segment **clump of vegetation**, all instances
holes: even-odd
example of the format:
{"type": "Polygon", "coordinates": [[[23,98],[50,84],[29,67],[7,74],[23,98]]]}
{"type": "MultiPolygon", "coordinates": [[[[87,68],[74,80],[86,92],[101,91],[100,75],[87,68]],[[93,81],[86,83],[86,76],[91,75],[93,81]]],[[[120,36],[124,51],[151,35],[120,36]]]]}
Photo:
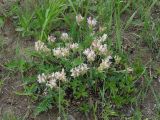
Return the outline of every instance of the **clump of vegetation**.
{"type": "Polygon", "coordinates": [[[133,69],[129,67],[126,63],[125,59],[121,58],[117,53],[112,51],[112,49],[109,49],[107,44],[108,38],[107,34],[103,34],[99,31],[96,31],[95,29],[99,21],[89,16],[86,21],[80,14],[72,20],[75,20],[79,29],[85,29],[86,32],[87,30],[87,34],[84,38],[83,34],[79,34],[78,38],[82,38],[77,40],[72,37],[67,33],[64,32],[60,34],[53,33],[49,36],[47,40],[39,40],[35,42],[35,50],[30,51],[28,52],[32,59],[30,61],[26,61],[24,65],[28,67],[23,77],[24,77],[26,85],[24,87],[25,90],[23,94],[27,94],[31,96],[35,100],[40,102],[35,110],[36,114],[46,111],[54,106],[58,107],[60,113],[65,111],[65,108],[71,105],[73,101],[78,101],[82,104],[78,104],[80,110],[86,113],[93,110],[93,106],[90,106],[89,100],[91,99],[99,105],[96,107],[101,107],[101,113],[106,106],[105,102],[106,103],[115,104],[116,106],[115,110],[120,109],[123,105],[134,102],[133,95],[135,91],[134,86],[134,80],[136,79],[133,75],[133,69]],[[102,36],[97,35],[102,34],[102,36]]]}
{"type": "Polygon", "coordinates": [[[46,0],[44,1],[40,0],[36,0],[34,1],[30,0],[25,2],[24,2],[22,6],[21,7],[17,7],[15,11],[19,14],[18,15],[17,18],[18,22],[16,30],[17,31],[21,32],[21,34],[23,37],[32,36],[38,39],[42,39],[47,38],[47,36],[52,29],[53,23],[55,23],[59,20],[57,16],[59,16],[65,9],[66,8],[65,4],[65,0],[46,0]]]}

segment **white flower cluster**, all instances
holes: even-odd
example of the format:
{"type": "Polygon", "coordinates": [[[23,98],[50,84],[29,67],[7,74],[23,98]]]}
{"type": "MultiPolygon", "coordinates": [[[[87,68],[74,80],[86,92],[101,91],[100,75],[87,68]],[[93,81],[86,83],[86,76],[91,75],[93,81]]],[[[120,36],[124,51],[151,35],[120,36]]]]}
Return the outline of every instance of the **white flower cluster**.
{"type": "Polygon", "coordinates": [[[45,83],[47,79],[47,76],[43,73],[38,75],[38,81],[37,79],[38,83],[45,83]]]}
{"type": "Polygon", "coordinates": [[[70,38],[68,34],[68,33],[63,32],[61,35],[61,39],[64,41],[71,39],[70,38]]]}
{"type": "Polygon", "coordinates": [[[54,35],[50,35],[49,37],[48,35],[48,40],[51,44],[51,42],[55,42],[56,38],[54,35]]]}
{"type": "Polygon", "coordinates": [[[100,54],[105,55],[108,53],[107,44],[102,44],[107,38],[107,34],[104,34],[103,36],[97,39],[92,42],[92,48],[100,54]]]}
{"type": "Polygon", "coordinates": [[[90,17],[88,19],[87,17],[87,22],[89,26],[90,28],[91,26],[91,28],[96,26],[97,22],[98,21],[94,18],[90,17]]]}
{"type": "Polygon", "coordinates": [[[83,15],[79,14],[76,16],[76,21],[79,26],[80,24],[84,19],[85,18],[81,16],[83,15]]]}
{"type": "Polygon", "coordinates": [[[107,34],[103,34],[103,36],[98,39],[100,42],[105,42],[108,37],[108,35],[107,34]]]}
{"type": "Polygon", "coordinates": [[[55,79],[60,80],[64,82],[66,81],[66,72],[65,74],[64,70],[63,68],[61,72],[58,72],[52,73],[52,75],[55,79]]]}
{"type": "Polygon", "coordinates": [[[68,43],[68,48],[74,51],[75,50],[79,48],[79,44],[77,43],[70,43],[69,45],[68,43]]]}
{"type": "Polygon", "coordinates": [[[49,50],[45,44],[39,40],[36,42],[35,43],[35,50],[38,51],[49,52],[49,50]]]}
{"type": "Polygon", "coordinates": [[[79,45],[78,43],[70,43],[66,46],[68,47],[63,48],[57,47],[59,48],[54,48],[53,51],[53,55],[58,58],[65,57],[69,56],[70,50],[74,50],[73,51],[77,49],[78,49],[79,45]]]}
{"type": "Polygon", "coordinates": [[[49,86],[51,88],[57,88],[58,87],[57,84],[58,79],[59,80],[63,82],[65,82],[67,80],[66,77],[66,72],[65,74],[64,70],[63,68],[61,72],[55,72],[54,74],[54,72],[51,74],[46,75],[43,73],[40,75],[39,73],[38,77],[38,81],[37,79],[38,83],[46,83],[46,86],[49,86]]]}
{"type": "Polygon", "coordinates": [[[71,74],[71,76],[75,78],[76,77],[81,76],[79,75],[84,75],[88,70],[89,69],[87,65],[88,64],[84,64],[84,63],[70,70],[71,74]]]}
{"type": "Polygon", "coordinates": [[[103,43],[103,41],[104,43],[107,38],[107,34],[104,34],[103,36],[93,41],[90,48],[87,48],[83,53],[85,56],[86,54],[87,59],[89,62],[93,62],[94,61],[96,57],[96,53],[102,55],[106,55],[108,52],[107,45],[105,44],[101,44],[103,43]]]}
{"type": "Polygon", "coordinates": [[[85,54],[89,62],[90,61],[91,62],[95,60],[96,55],[92,48],[88,48],[83,52],[84,56],[85,54]]]}
{"type": "MultiPolygon", "coordinates": [[[[66,57],[70,55],[69,54],[70,50],[75,51],[77,48],[78,50],[79,44],[77,43],[68,43],[66,47],[62,48],[60,47],[52,49],[53,53],[54,56],[58,58],[62,57],[66,57]]],[[[35,41],[35,49],[36,51],[40,51],[47,52],[51,50],[49,49],[48,49],[46,45],[42,42],[41,41],[37,41],[36,43],[35,41]]],[[[61,35],[61,39],[63,40],[67,40],[72,38],[66,33],[62,33],[61,35]]],[[[50,43],[55,42],[56,38],[54,35],[50,35],[49,37],[48,35],[48,40],[50,43]]]]}
{"type": "MultiPolygon", "coordinates": [[[[84,50],[83,53],[86,57],[88,62],[94,62],[92,61],[98,62],[99,65],[96,69],[101,72],[110,68],[112,63],[111,61],[112,57],[111,55],[110,57],[109,51],[107,48],[107,44],[104,44],[108,36],[106,35],[108,34],[103,34],[103,36],[97,38],[91,43],[90,47],[84,50]],[[99,63],[99,61],[96,61],[96,56],[99,56],[103,58],[105,58],[101,60],[101,63],[99,63]]],[[[60,39],[64,41],[65,47],[60,47],[52,49],[53,53],[54,56],[58,58],[70,56],[70,52],[73,52],[79,48],[79,44],[77,43],[71,43],[72,41],[72,39],[66,32],[62,33],[60,39]]],[[[46,75],[44,73],[40,74],[37,76],[38,80],[37,79],[38,83],[44,83],[51,88],[58,88],[58,81],[60,81],[64,82],[67,80],[65,72],[63,68],[62,71],[58,72],[54,72],[50,74],[46,75]]],[[[70,70],[71,75],[69,76],[74,78],[87,73],[89,69],[91,69],[87,64],[83,63],[78,66],[75,67],[70,70]]],[[[42,42],[41,41],[37,41],[35,44],[35,50],[38,51],[49,51],[49,50],[46,45],[42,42]]],[[[89,17],[87,19],[88,26],[91,28],[93,28],[96,26],[97,22],[95,18],[89,17]]],[[[79,26],[80,24],[84,19],[81,15],[82,14],[78,14],[76,17],[76,21],[79,26]]],[[[50,35],[49,37],[48,35],[48,41],[51,42],[55,42],[56,38],[54,35],[50,35]]],[[[119,56],[115,56],[114,58],[115,60],[115,64],[119,64],[121,59],[119,56]]],[[[131,72],[134,70],[131,68],[127,68],[126,70],[127,72],[131,72]]],[[[97,66],[93,63],[89,65],[93,67],[97,66]]],[[[73,59],[75,57],[74,55],[73,59]]],[[[93,32],[95,32],[94,30],[93,32]]],[[[77,57],[77,54],[76,55],[77,57]]]]}
{"type": "Polygon", "coordinates": [[[99,71],[102,71],[109,68],[111,64],[110,59],[112,59],[112,56],[108,56],[108,57],[102,60],[102,62],[101,62],[99,67],[98,68],[99,71]]]}
{"type": "Polygon", "coordinates": [[[59,47],[54,49],[53,50],[54,57],[55,55],[57,58],[69,56],[69,49],[67,48],[62,48],[59,47]]]}
{"type": "MultiPolygon", "coordinates": [[[[88,26],[91,28],[95,27],[97,23],[97,20],[95,18],[89,17],[87,19],[88,26]]],[[[76,16],[76,21],[79,26],[80,24],[84,19],[85,18],[81,16],[83,15],[79,14],[76,16]]]]}

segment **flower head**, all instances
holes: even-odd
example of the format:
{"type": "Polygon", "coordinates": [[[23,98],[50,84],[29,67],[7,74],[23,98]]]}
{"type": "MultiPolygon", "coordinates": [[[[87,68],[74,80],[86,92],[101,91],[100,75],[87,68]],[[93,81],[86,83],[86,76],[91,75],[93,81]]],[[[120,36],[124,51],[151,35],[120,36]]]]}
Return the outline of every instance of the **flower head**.
{"type": "Polygon", "coordinates": [[[37,79],[38,83],[45,83],[47,79],[47,76],[43,73],[40,75],[39,73],[38,77],[38,81],[37,79]]]}
{"type": "Polygon", "coordinates": [[[65,33],[65,32],[61,34],[61,39],[64,40],[64,41],[69,39],[69,37],[68,33],[65,33]]]}
{"type": "Polygon", "coordinates": [[[52,80],[52,79],[57,80],[64,81],[68,80],[66,78],[66,74],[63,68],[62,71],[54,72],[53,73],[49,75],[49,79],[52,80]]]}
{"type": "Polygon", "coordinates": [[[48,35],[48,41],[51,42],[55,42],[56,38],[54,35],[50,35],[49,37],[48,35]]]}
{"type": "Polygon", "coordinates": [[[101,37],[96,39],[91,43],[93,44],[91,44],[93,49],[98,52],[98,54],[102,55],[106,55],[108,53],[107,44],[103,44],[103,41],[104,43],[107,38],[107,34],[105,34],[101,37]]]}
{"type": "Polygon", "coordinates": [[[97,49],[102,45],[101,42],[96,39],[96,40],[93,41],[91,45],[92,45],[93,49],[97,49]]]}
{"type": "Polygon", "coordinates": [[[109,55],[108,57],[102,60],[102,62],[101,62],[99,67],[98,68],[99,71],[102,71],[109,68],[111,64],[110,59],[112,59],[111,55],[110,57],[109,55]]]}
{"type": "Polygon", "coordinates": [[[40,41],[35,42],[35,50],[38,51],[48,52],[49,50],[45,44],[39,40],[40,41]]]}
{"type": "Polygon", "coordinates": [[[53,79],[49,80],[46,84],[46,86],[48,86],[52,89],[53,88],[57,88],[58,87],[56,81],[56,79],[53,79]]]}
{"type": "Polygon", "coordinates": [[[80,15],[82,14],[78,14],[76,17],[76,21],[79,26],[80,24],[84,19],[85,18],[80,15]]]}
{"type": "Polygon", "coordinates": [[[87,22],[90,28],[91,27],[95,27],[97,23],[97,22],[95,18],[88,17],[90,18],[87,18],[87,22]]]}
{"type": "Polygon", "coordinates": [[[66,79],[66,74],[64,70],[63,68],[61,72],[54,72],[50,74],[45,75],[43,72],[42,75],[38,75],[38,80],[36,80],[40,83],[46,83],[46,86],[49,86],[51,88],[57,88],[58,86],[57,85],[57,81],[61,81],[64,82],[68,79],[66,79]]]}
{"type": "Polygon", "coordinates": [[[100,46],[98,49],[100,54],[106,55],[108,52],[107,45],[105,44],[101,45],[100,46]]]}
{"type": "Polygon", "coordinates": [[[87,56],[88,61],[94,61],[96,56],[95,52],[90,48],[88,48],[82,53],[87,56]]]}
{"type": "Polygon", "coordinates": [[[54,56],[58,57],[56,58],[65,57],[69,55],[69,49],[67,48],[59,48],[61,47],[53,49],[53,52],[54,56]]]}
{"type": "Polygon", "coordinates": [[[69,49],[74,50],[78,49],[79,45],[78,43],[71,43],[73,44],[68,44],[69,49]]]}
{"type": "Polygon", "coordinates": [[[73,77],[77,77],[81,75],[83,75],[87,72],[89,68],[88,68],[87,64],[82,64],[70,70],[72,78],[73,77]]]}
{"type": "Polygon", "coordinates": [[[108,36],[107,34],[103,34],[103,36],[99,38],[100,43],[101,42],[105,42],[108,36]]]}
{"type": "Polygon", "coordinates": [[[92,46],[94,50],[98,52],[98,54],[102,55],[106,55],[108,52],[107,45],[106,44],[102,44],[101,41],[95,40],[92,42],[92,46]]]}
{"type": "Polygon", "coordinates": [[[63,68],[61,72],[55,72],[55,74],[54,74],[56,79],[58,80],[65,81],[66,81],[66,72],[65,74],[64,70],[63,68]]]}

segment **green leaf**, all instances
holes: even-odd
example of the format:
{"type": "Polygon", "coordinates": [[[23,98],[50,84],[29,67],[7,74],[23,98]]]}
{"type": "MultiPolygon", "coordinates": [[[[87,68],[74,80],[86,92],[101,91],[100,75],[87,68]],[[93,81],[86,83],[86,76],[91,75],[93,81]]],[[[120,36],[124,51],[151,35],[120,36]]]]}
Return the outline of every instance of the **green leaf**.
{"type": "Polygon", "coordinates": [[[3,17],[0,16],[0,27],[3,27],[4,23],[4,21],[3,17]]]}
{"type": "Polygon", "coordinates": [[[52,108],[52,103],[53,101],[51,97],[47,97],[45,98],[44,99],[44,100],[38,104],[38,105],[35,110],[34,114],[35,114],[36,117],[38,115],[42,112],[47,111],[47,110],[52,108]]]}
{"type": "Polygon", "coordinates": [[[23,96],[31,96],[33,94],[31,93],[19,92],[15,92],[16,95],[23,96]]]}
{"type": "Polygon", "coordinates": [[[126,24],[124,28],[125,29],[127,29],[132,22],[134,17],[137,13],[137,11],[135,11],[129,19],[126,24]]]}
{"type": "Polygon", "coordinates": [[[74,59],[72,63],[72,67],[75,67],[83,63],[85,61],[81,58],[78,58],[74,59]]]}
{"type": "Polygon", "coordinates": [[[27,64],[25,60],[23,59],[19,59],[17,60],[13,60],[6,64],[6,66],[7,68],[12,70],[23,71],[27,70],[28,66],[27,68],[27,64]]]}
{"type": "Polygon", "coordinates": [[[88,113],[90,109],[90,106],[86,103],[82,103],[82,105],[80,107],[80,111],[85,112],[83,113],[88,113]]]}

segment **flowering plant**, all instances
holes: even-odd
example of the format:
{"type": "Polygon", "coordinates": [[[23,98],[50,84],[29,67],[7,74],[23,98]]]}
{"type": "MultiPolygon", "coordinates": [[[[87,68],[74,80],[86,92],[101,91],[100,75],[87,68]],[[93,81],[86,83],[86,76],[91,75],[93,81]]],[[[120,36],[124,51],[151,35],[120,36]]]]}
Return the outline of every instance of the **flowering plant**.
{"type": "MultiPolygon", "coordinates": [[[[84,44],[86,43],[85,39],[78,41],[74,40],[68,33],[64,32],[60,35],[54,36],[54,34],[48,36],[48,40],[45,42],[38,40],[35,44],[35,52],[32,52],[33,59],[32,64],[32,69],[34,69],[36,76],[33,81],[28,83],[32,88],[32,92],[33,97],[42,101],[38,106],[36,110],[37,114],[50,108],[54,105],[60,109],[65,106],[67,106],[72,103],[72,100],[76,100],[89,101],[86,99],[92,97],[95,101],[97,97],[103,101],[102,97],[109,100],[114,103],[120,105],[125,104],[133,91],[132,89],[133,87],[132,80],[133,82],[132,74],[128,74],[134,71],[122,62],[122,58],[108,48],[107,41],[108,37],[107,34],[97,35],[94,27],[96,27],[97,23],[96,19],[90,17],[86,20],[79,14],[76,18],[77,26],[83,25],[82,21],[88,24],[87,28],[92,32],[88,34],[89,38],[89,44],[84,44]],[[104,96],[108,95],[108,97],[104,96]],[[125,97],[122,96],[125,95],[125,97]],[[118,100],[121,99],[121,101],[118,100]]],[[[30,75],[33,76],[33,74],[30,75]]]]}

